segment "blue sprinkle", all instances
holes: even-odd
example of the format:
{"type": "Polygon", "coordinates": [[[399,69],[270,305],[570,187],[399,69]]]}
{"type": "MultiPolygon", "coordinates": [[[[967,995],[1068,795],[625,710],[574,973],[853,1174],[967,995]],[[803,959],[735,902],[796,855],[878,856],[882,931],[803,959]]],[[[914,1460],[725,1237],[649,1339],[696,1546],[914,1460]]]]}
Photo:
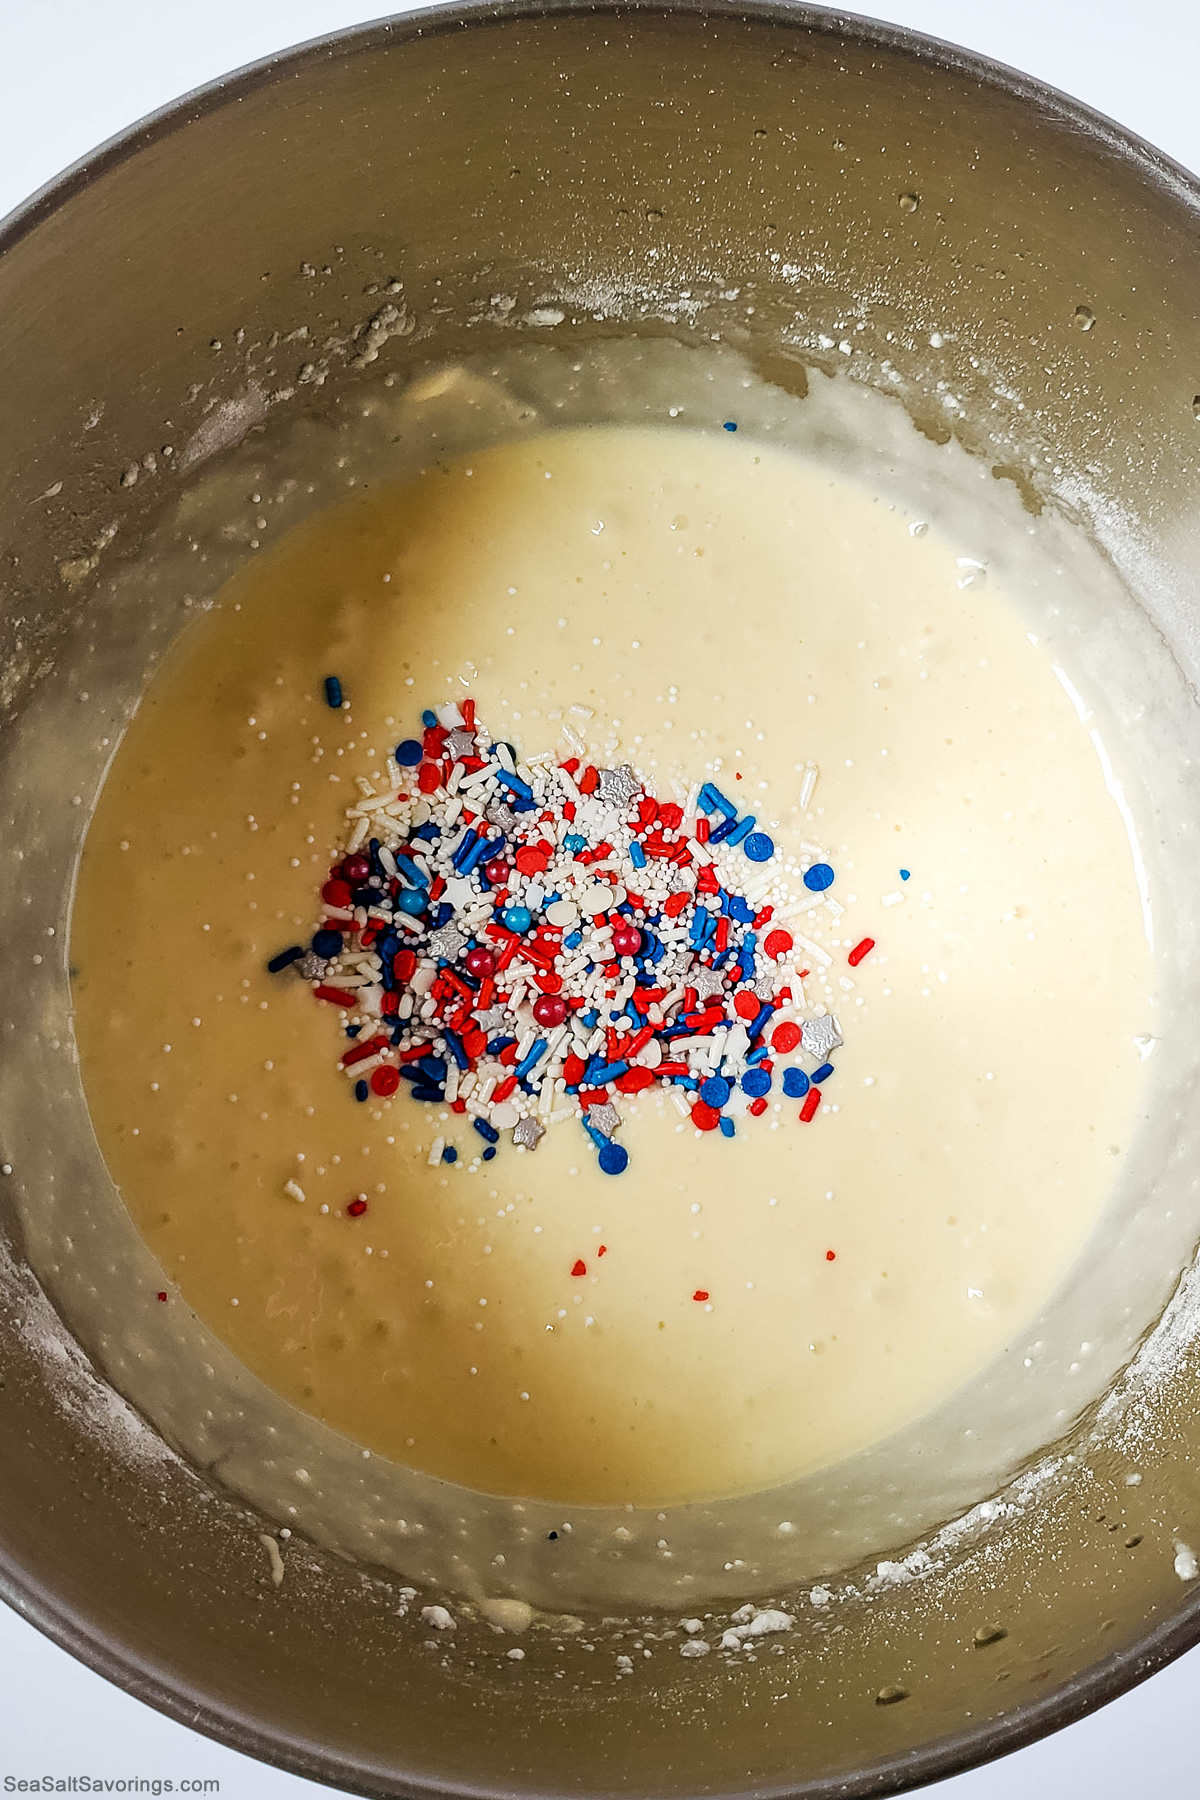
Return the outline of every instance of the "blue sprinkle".
{"type": "Polygon", "coordinates": [[[454,915],[454,907],[448,903],[442,902],[435,906],[431,916],[433,925],[435,929],[450,922],[454,915]]]}
{"type": "Polygon", "coordinates": [[[496,1154],[496,1149],[494,1145],[489,1145],[482,1153],[481,1160],[487,1162],[493,1159],[496,1154]]]}
{"type": "Polygon", "coordinates": [[[360,1034],[363,1027],[359,1024],[353,1024],[345,1027],[345,1037],[352,1039],[356,1039],[360,1034]]]}
{"type": "Polygon", "coordinates": [[[419,888],[424,888],[429,885],[428,878],[419,865],[411,858],[404,854],[397,853],[394,858],[398,872],[412,885],[419,888]]]}
{"type": "Polygon", "coordinates": [[[760,863],[767,861],[773,856],[775,847],[772,839],[767,833],[755,832],[747,837],[743,847],[745,855],[753,862],[760,863]]]}
{"type": "Polygon", "coordinates": [[[834,1072],[834,1065],[828,1062],[826,1062],[813,1072],[812,1079],[813,1084],[818,1084],[822,1083],[830,1077],[834,1072]]]}
{"type": "Polygon", "coordinates": [[[266,964],[267,970],[272,973],[280,972],[301,958],[305,953],[303,947],[299,945],[293,945],[273,956],[266,964]]]}
{"type": "Polygon", "coordinates": [[[736,432],[738,428],[737,423],[733,421],[725,421],[723,425],[723,429],[731,433],[736,432]]]}
{"type": "Polygon", "coordinates": [[[822,892],[831,886],[835,878],[834,870],[826,863],[816,863],[807,870],[803,877],[804,884],[811,892],[822,892]]]}
{"type": "Polygon", "coordinates": [[[519,1080],[523,1081],[542,1056],[547,1048],[548,1040],[540,1037],[530,1049],[525,1056],[516,1066],[514,1072],[519,1080]]]}
{"type": "Polygon", "coordinates": [[[573,856],[579,851],[586,847],[587,839],[579,834],[569,833],[563,838],[564,846],[573,856]]]}
{"type": "Polygon", "coordinates": [[[790,1067],[784,1071],[782,1079],[783,1093],[789,1098],[801,1098],[809,1091],[810,1083],[810,1078],[802,1069],[790,1067]]]}
{"type": "Polygon", "coordinates": [[[395,762],[402,767],[414,767],[422,761],[423,753],[421,742],[415,739],[405,739],[398,744],[395,749],[395,762]]]}
{"type": "Polygon", "coordinates": [[[599,1152],[598,1163],[601,1172],[610,1175],[618,1175],[624,1172],[628,1164],[628,1153],[621,1145],[608,1141],[599,1152]]]}
{"type": "Polygon", "coordinates": [[[911,876],[911,871],[907,869],[903,868],[899,870],[900,879],[907,882],[911,876]]]}
{"type": "Polygon", "coordinates": [[[774,1009],[770,1002],[765,1002],[756,1017],[747,1028],[750,1041],[753,1045],[755,1040],[763,1031],[774,1013],[774,1009]]]}
{"type": "Polygon", "coordinates": [[[716,845],[728,839],[732,840],[734,834],[738,828],[736,814],[732,811],[710,832],[709,845],[716,845]]]}
{"type": "Polygon", "coordinates": [[[514,905],[505,908],[502,914],[502,922],[507,929],[517,935],[522,935],[530,929],[532,922],[532,913],[526,906],[514,905]]]}
{"type": "Polygon", "coordinates": [[[726,1137],[731,1139],[735,1134],[735,1124],[732,1118],[723,1116],[718,1122],[718,1127],[721,1134],[726,1137]]]}
{"type": "Polygon", "coordinates": [[[430,1082],[420,1081],[413,1085],[410,1091],[411,1097],[415,1100],[423,1102],[443,1104],[445,1100],[445,1094],[443,1088],[430,1082]]]}
{"type": "MultiPolygon", "coordinates": [[[[586,1077],[589,1087],[606,1086],[628,1072],[630,1066],[627,1061],[619,1060],[593,1067],[589,1066],[586,1077]]],[[[593,1059],[594,1064],[598,1059],[593,1059]]]]}
{"type": "Polygon", "coordinates": [[[364,1079],[359,1079],[355,1085],[355,1097],[358,1102],[365,1102],[369,1094],[369,1083],[364,1079]]]}
{"type": "Polygon", "coordinates": [[[330,675],[324,678],[324,695],[327,705],[332,709],[340,709],[343,703],[343,692],[340,680],[337,676],[330,675]]]}
{"type": "Polygon", "coordinates": [[[741,844],[751,833],[756,822],[755,816],[747,816],[740,821],[729,835],[728,840],[730,847],[735,847],[741,844]]]}
{"type": "Polygon", "coordinates": [[[342,933],[332,930],[319,930],[312,936],[311,947],[314,954],[328,961],[342,952],[344,945],[342,933]]]}
{"type": "Polygon", "coordinates": [[[461,1071],[466,1071],[470,1066],[470,1059],[461,1040],[458,1035],[449,1029],[445,1029],[444,1034],[447,1047],[455,1062],[461,1071]]]}
{"type": "Polygon", "coordinates": [[[635,838],[629,845],[630,859],[634,867],[640,869],[645,868],[647,859],[640,843],[635,838]]]}
{"type": "Polygon", "coordinates": [[[582,933],[578,931],[573,931],[563,940],[564,948],[569,949],[577,948],[582,941],[582,933]]]}
{"type": "Polygon", "coordinates": [[[730,1094],[730,1083],[721,1075],[711,1075],[700,1085],[700,1097],[703,1102],[716,1110],[720,1110],[728,1101],[730,1094]]]}
{"type": "Polygon", "coordinates": [[[431,729],[437,726],[438,722],[436,713],[430,709],[425,709],[422,713],[421,718],[422,724],[426,729],[431,729]]]}
{"type": "Polygon", "coordinates": [[[444,1058],[433,1055],[427,1055],[418,1059],[416,1065],[426,1079],[433,1083],[440,1084],[444,1082],[447,1070],[447,1066],[444,1058]]]}
{"type": "Polygon", "coordinates": [[[417,915],[424,911],[427,901],[425,889],[410,888],[402,891],[397,898],[396,904],[401,911],[409,915],[417,915]]]}
{"type": "Polygon", "coordinates": [[[598,1150],[602,1152],[608,1147],[611,1141],[598,1127],[588,1123],[585,1116],[583,1121],[585,1130],[598,1150]]]}
{"type": "Polygon", "coordinates": [[[760,1098],[769,1093],[772,1085],[772,1078],[770,1072],[752,1067],[741,1078],[742,1089],[750,1098],[760,1098]]]}
{"type": "Polygon", "coordinates": [[[457,1149],[453,1145],[444,1147],[441,1160],[446,1164],[453,1164],[457,1161],[458,1155],[457,1149]]]}
{"type": "Polygon", "coordinates": [[[497,1036],[489,1041],[487,1045],[487,1051],[489,1055],[498,1055],[501,1051],[518,1040],[509,1036],[497,1036]]]}
{"type": "Polygon", "coordinates": [[[496,1143],[499,1138],[499,1133],[489,1122],[482,1118],[477,1117],[472,1120],[475,1131],[490,1144],[496,1143]]]}
{"type": "Polygon", "coordinates": [[[706,782],[702,788],[697,802],[709,814],[720,811],[726,819],[736,818],[736,807],[711,783],[706,782]]]}
{"type": "MultiPolygon", "coordinates": [[[[428,821],[411,831],[411,837],[416,840],[431,841],[438,839],[442,835],[441,827],[431,821],[428,821]]],[[[423,884],[425,878],[418,869],[416,879],[423,884]]],[[[398,867],[401,859],[397,856],[398,867]]]]}

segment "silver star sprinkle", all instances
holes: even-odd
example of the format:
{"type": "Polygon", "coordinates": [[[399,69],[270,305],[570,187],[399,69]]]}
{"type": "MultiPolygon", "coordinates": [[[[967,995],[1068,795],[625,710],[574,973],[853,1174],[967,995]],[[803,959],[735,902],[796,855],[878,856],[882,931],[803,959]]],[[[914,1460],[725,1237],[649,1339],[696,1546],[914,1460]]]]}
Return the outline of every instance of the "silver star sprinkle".
{"type": "Polygon", "coordinates": [[[327,961],[310,951],[303,956],[296,964],[297,971],[303,979],[310,981],[322,980],[328,967],[327,961]]]}
{"type": "Polygon", "coordinates": [[[611,1137],[621,1124],[621,1117],[616,1107],[610,1103],[600,1103],[589,1106],[587,1114],[587,1122],[606,1136],[611,1137]]]}
{"type": "Polygon", "coordinates": [[[808,1055],[823,1058],[842,1046],[844,1041],[836,1020],[831,1014],[804,1021],[801,1026],[801,1048],[808,1055]]]}
{"type": "Polygon", "coordinates": [[[753,990],[756,998],[763,1002],[772,999],[775,984],[772,977],[763,977],[754,984],[753,990]]]}
{"type": "Polygon", "coordinates": [[[474,734],[466,730],[457,728],[450,731],[445,741],[445,748],[455,760],[474,754],[474,734]]]}
{"type": "Polygon", "coordinates": [[[433,931],[429,939],[429,951],[437,957],[452,961],[458,957],[465,946],[467,939],[457,926],[451,922],[433,931]]]}
{"type": "Polygon", "coordinates": [[[699,999],[703,1000],[723,991],[724,981],[719,973],[705,966],[700,966],[693,969],[686,977],[687,984],[695,989],[699,999]]]}
{"type": "Polygon", "coordinates": [[[530,1115],[519,1120],[512,1133],[513,1142],[530,1151],[535,1150],[544,1132],[544,1128],[535,1116],[530,1115]]]}
{"type": "Polygon", "coordinates": [[[508,1023],[509,1015],[504,1007],[493,1007],[475,1014],[475,1020],[478,1028],[490,1033],[501,1030],[508,1023]]]}
{"type": "Polygon", "coordinates": [[[605,803],[615,806],[626,806],[640,791],[640,785],[629,764],[613,768],[602,768],[598,770],[598,796],[605,803]]]}
{"type": "Polygon", "coordinates": [[[489,822],[493,824],[506,834],[514,831],[517,825],[517,818],[509,806],[501,800],[494,800],[486,806],[486,816],[489,822]]]}

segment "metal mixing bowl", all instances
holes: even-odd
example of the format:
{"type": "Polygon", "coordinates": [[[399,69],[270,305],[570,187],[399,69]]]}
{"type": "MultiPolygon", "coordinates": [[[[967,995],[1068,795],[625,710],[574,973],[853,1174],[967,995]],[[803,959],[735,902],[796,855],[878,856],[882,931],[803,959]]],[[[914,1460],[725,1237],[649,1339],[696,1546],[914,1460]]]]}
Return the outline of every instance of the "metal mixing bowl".
{"type": "MultiPolygon", "coordinates": [[[[575,335],[717,331],[796,392],[814,366],[887,383],[931,436],[957,435],[1036,508],[1066,501],[1087,524],[1121,518],[1120,555],[1154,578],[1158,622],[1189,679],[1197,669],[1200,191],[1191,178],[1120,129],[1027,79],[910,34],[804,7],[499,5],[446,7],[310,45],[217,84],[133,130],[30,202],[0,233],[0,761],[45,682],[78,654],[113,559],[127,558],[193,466],[282,407],[317,408],[328,389],[487,341],[491,293],[560,312],[575,335]],[[423,332],[388,336],[391,277],[423,332]]],[[[450,1671],[395,1625],[394,1583],[299,1546],[276,1590],[245,1503],[177,1463],[148,1455],[106,1388],[57,1337],[27,1264],[13,1194],[26,1175],[10,1071],[29,1035],[29,958],[6,938],[0,1049],[0,1140],[14,1167],[0,1182],[8,1255],[0,1283],[0,1593],[84,1662],[181,1721],[302,1774],[366,1793],[883,1794],[949,1774],[1066,1723],[1142,1678],[1200,1637],[1200,1598],[1176,1543],[1200,1542],[1196,1352],[1186,1303],[1137,1385],[1138,1453],[1079,1422],[1056,1486],[994,1533],[964,1534],[960,1556],[931,1580],[871,1585],[828,1626],[803,1619],[780,1655],[738,1665],[659,1654],[617,1683],[574,1640],[533,1642],[521,1665],[463,1655],[450,1671]]],[[[70,866],[32,853],[43,821],[17,808],[0,825],[6,884],[33,881],[46,916],[66,920],[70,866]]]]}

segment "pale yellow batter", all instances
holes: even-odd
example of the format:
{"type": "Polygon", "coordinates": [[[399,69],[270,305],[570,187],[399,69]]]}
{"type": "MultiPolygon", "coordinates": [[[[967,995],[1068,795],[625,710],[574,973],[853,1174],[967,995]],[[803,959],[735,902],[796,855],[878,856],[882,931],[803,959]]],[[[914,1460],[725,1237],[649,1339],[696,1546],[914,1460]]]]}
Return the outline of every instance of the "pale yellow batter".
{"type": "Polygon", "coordinates": [[[95,1131],[127,1204],[168,1274],[167,1305],[190,1305],[275,1389],[375,1451],[489,1492],[652,1504],[760,1488],[837,1459],[934,1406],[999,1352],[1059,1283],[1104,1205],[1132,1130],[1150,963],[1130,846],[1092,743],[1017,609],[950,546],[845,481],[733,435],[608,428],[543,436],[351,501],[258,556],[171,654],[130,729],[101,798],[81,870],[72,936],[78,1035],[95,1131]],[[338,1066],[338,1017],[300,981],[267,975],[265,959],[314,926],[319,885],[346,836],[344,813],[424,707],[470,691],[491,728],[527,752],[567,752],[566,725],[602,757],[631,761],[669,798],[671,774],[717,779],[790,850],[819,845],[839,879],[803,928],[831,960],[814,993],[841,1016],[846,1040],[824,1112],[804,1127],[788,1101],[727,1140],[701,1136],[657,1098],[626,1109],[630,1171],[605,1178],[577,1124],[554,1126],[536,1151],[479,1165],[460,1124],[407,1098],[357,1105],[338,1066]],[[435,1133],[465,1147],[456,1167],[428,1165],[435,1133]],[[349,709],[329,711],[320,685],[338,673],[349,709]],[[845,951],[867,934],[878,948],[854,971],[845,951]]]}

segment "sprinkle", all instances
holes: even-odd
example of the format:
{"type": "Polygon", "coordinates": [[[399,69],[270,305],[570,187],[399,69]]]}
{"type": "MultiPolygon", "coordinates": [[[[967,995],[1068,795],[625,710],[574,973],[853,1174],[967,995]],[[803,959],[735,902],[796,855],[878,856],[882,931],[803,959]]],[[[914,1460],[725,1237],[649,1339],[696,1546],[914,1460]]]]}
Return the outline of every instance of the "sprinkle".
{"type": "Polygon", "coordinates": [[[826,1251],[825,1256],[826,1261],[829,1262],[836,1260],[836,1253],[831,1249],[826,1251]]]}
{"type": "Polygon", "coordinates": [[[810,1122],[816,1113],[821,1103],[820,1089],[814,1086],[810,1088],[799,1114],[800,1121],[804,1123],[810,1122]]]}
{"type": "Polygon", "coordinates": [[[293,945],[278,953],[268,961],[266,966],[269,972],[276,974],[302,958],[306,953],[301,945],[293,945]]]}
{"type": "Polygon", "coordinates": [[[828,863],[819,862],[812,865],[803,875],[804,886],[812,892],[817,893],[827,890],[833,883],[835,876],[833,869],[828,863]]]}
{"type": "Polygon", "coordinates": [[[834,1073],[834,1065],[829,1062],[825,1062],[812,1073],[811,1082],[816,1085],[820,1085],[834,1073]]]}
{"type": "Polygon", "coordinates": [[[738,427],[736,422],[732,421],[725,421],[723,427],[724,430],[732,433],[737,431],[738,427]]]}
{"type": "MultiPolygon", "coordinates": [[[[502,1139],[531,1152],[551,1126],[569,1117],[583,1124],[605,1174],[623,1173],[630,1154],[617,1140],[624,1100],[656,1089],[702,1132],[736,1135],[735,1113],[753,1119],[767,1111],[773,1059],[800,1048],[820,1065],[843,1040],[835,1019],[809,1019],[797,961],[830,968],[831,955],[782,923],[817,905],[834,871],[818,860],[807,871],[808,898],[780,872],[738,876],[737,870],[775,855],[775,845],[709,780],[672,800],[657,798],[630,764],[602,767],[533,755],[490,737],[466,699],[425,710],[418,734],[397,741],[389,768],[393,787],[378,794],[361,778],[362,795],[349,809],[347,846],[318,885],[321,903],[309,949],[293,945],[270,960],[273,972],[295,966],[317,997],[340,1008],[339,1059],[358,1100],[398,1096],[461,1115],[484,1144],[472,1169],[495,1156],[502,1139]]],[[[453,1165],[458,1151],[430,1132],[430,1165],[453,1165]]],[[[795,1069],[783,1077],[789,1099],[811,1078],[795,1069]]]]}
{"type": "Polygon", "coordinates": [[[900,880],[907,882],[911,877],[911,871],[905,868],[901,868],[899,871],[900,880]]]}
{"type": "Polygon", "coordinates": [[[810,1078],[802,1069],[791,1067],[784,1071],[782,1079],[782,1086],[785,1096],[792,1098],[801,1098],[809,1092],[810,1086],[810,1078]]]}
{"type": "Polygon", "coordinates": [[[848,962],[850,967],[857,967],[875,946],[876,941],[872,938],[868,937],[861,940],[849,953],[848,962]]]}
{"type": "Polygon", "coordinates": [[[804,1021],[800,1029],[800,1042],[805,1054],[826,1058],[830,1052],[841,1047],[844,1041],[835,1019],[830,1014],[804,1021]]]}
{"type": "Polygon", "coordinates": [[[587,1273],[587,1264],[581,1259],[577,1259],[573,1265],[571,1271],[572,1277],[577,1279],[585,1277],[587,1273]]]}
{"type": "Polygon", "coordinates": [[[323,687],[326,704],[332,709],[336,710],[341,708],[343,704],[343,691],[340,679],[336,676],[332,675],[324,677],[323,687]]]}
{"type": "Polygon", "coordinates": [[[699,1089],[700,1097],[706,1106],[719,1111],[728,1102],[731,1090],[729,1082],[720,1076],[712,1076],[705,1080],[699,1089]]]}
{"type": "Polygon", "coordinates": [[[365,1197],[360,1195],[347,1205],[346,1212],[351,1217],[357,1218],[362,1216],[368,1211],[368,1203],[365,1197]]]}
{"type": "Polygon", "coordinates": [[[693,1301],[702,1303],[709,1301],[710,1295],[709,1290],[696,1289],[693,1294],[693,1301]]]}

